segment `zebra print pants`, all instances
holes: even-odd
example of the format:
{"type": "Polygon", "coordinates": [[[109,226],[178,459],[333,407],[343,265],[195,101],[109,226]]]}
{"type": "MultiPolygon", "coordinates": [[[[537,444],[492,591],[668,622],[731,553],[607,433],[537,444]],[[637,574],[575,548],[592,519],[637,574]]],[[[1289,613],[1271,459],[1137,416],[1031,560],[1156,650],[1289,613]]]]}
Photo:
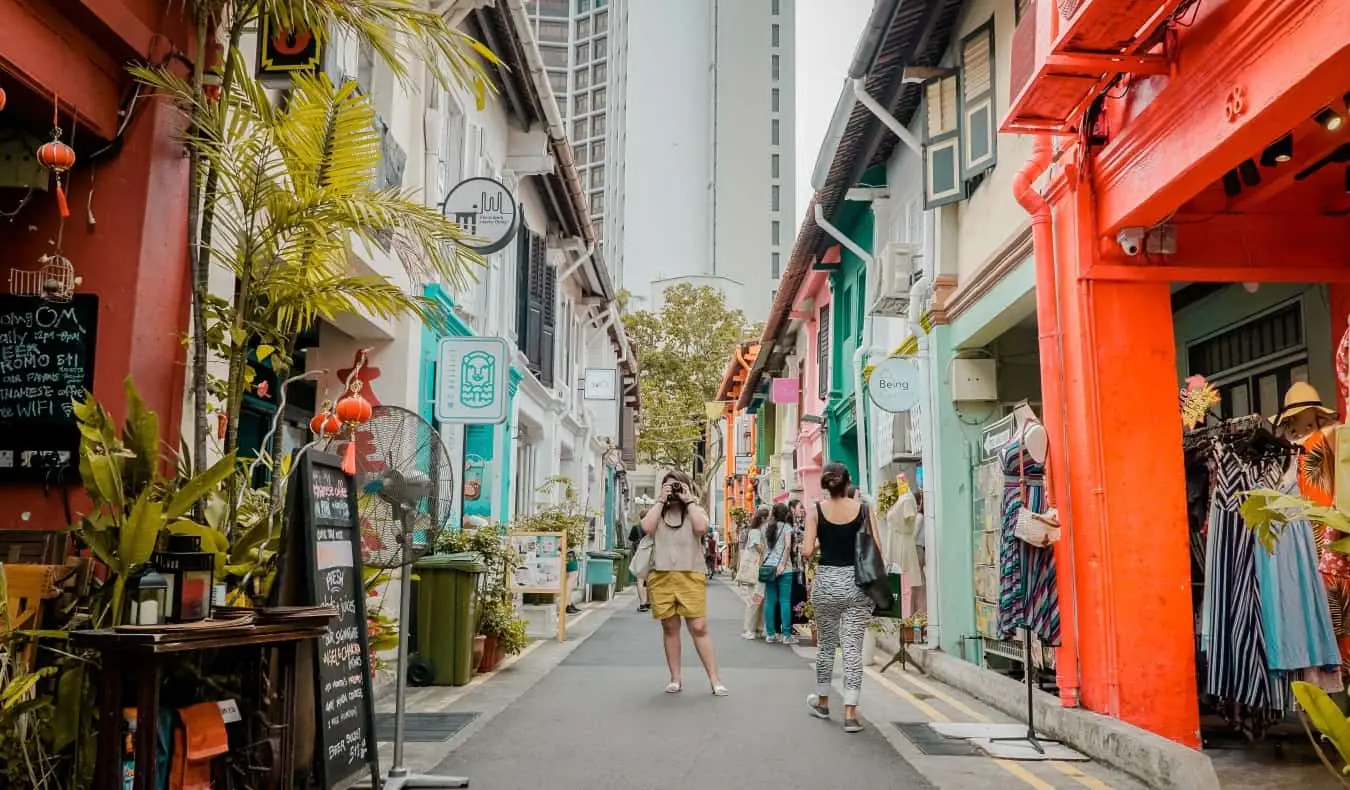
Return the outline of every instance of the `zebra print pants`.
{"type": "Polygon", "coordinates": [[[859,704],[863,673],[863,644],[865,631],[873,610],[873,604],[864,591],[855,584],[853,567],[820,566],[816,570],[811,590],[811,603],[818,632],[817,677],[817,694],[823,697],[830,696],[836,649],[842,645],[844,666],[843,681],[845,706],[855,706],[859,704]]]}

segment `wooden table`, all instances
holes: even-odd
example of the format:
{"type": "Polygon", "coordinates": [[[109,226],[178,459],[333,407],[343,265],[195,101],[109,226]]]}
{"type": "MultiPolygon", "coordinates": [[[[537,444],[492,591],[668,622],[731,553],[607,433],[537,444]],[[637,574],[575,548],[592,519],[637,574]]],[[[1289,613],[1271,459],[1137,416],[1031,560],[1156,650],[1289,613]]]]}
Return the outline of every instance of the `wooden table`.
{"type": "MultiPolygon", "coordinates": [[[[72,646],[101,651],[103,672],[100,692],[100,726],[94,790],[121,790],[122,681],[128,674],[135,678],[137,718],[135,741],[135,776],[133,790],[154,790],[155,785],[161,686],[167,661],[194,652],[251,647],[278,647],[285,722],[289,725],[295,721],[297,648],[303,641],[324,636],[328,617],[322,616],[277,623],[232,625],[187,629],[143,630],[106,629],[71,633],[72,646]]],[[[295,753],[293,726],[282,727],[279,757],[289,762],[295,753]]],[[[286,790],[292,787],[294,771],[284,770],[276,786],[286,790]]]]}

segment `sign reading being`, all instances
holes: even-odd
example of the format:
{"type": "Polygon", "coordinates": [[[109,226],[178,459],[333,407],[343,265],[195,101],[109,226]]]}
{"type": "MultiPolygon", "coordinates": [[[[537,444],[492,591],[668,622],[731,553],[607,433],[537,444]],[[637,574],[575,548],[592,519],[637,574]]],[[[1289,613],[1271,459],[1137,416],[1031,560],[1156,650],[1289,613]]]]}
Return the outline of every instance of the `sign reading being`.
{"type": "Polygon", "coordinates": [[[514,236],[518,221],[518,203],[505,185],[491,178],[475,177],[461,182],[449,191],[442,205],[442,214],[463,229],[471,238],[463,240],[464,246],[483,254],[495,253],[508,245],[514,236]]]}
{"type": "Polygon", "coordinates": [[[868,382],[868,392],[873,402],[883,411],[894,413],[908,411],[918,404],[922,387],[917,362],[911,358],[895,357],[884,360],[875,367],[868,382]]]}
{"type": "Polygon", "coordinates": [[[500,424],[507,419],[508,393],[509,349],[505,340],[500,338],[448,337],[440,341],[436,373],[434,410],[437,421],[444,423],[473,424],[500,424]]]}

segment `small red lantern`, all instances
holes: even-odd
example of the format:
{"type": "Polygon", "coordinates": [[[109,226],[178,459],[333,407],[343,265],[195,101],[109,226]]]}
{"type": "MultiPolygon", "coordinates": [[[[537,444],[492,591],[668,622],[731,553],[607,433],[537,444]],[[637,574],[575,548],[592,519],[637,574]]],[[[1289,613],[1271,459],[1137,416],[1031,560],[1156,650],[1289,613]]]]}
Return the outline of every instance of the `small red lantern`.
{"type": "Polygon", "coordinates": [[[342,429],[342,423],[336,416],[328,412],[321,412],[313,417],[309,424],[310,430],[315,434],[322,437],[329,437],[336,436],[342,429]]]}
{"type": "Polygon", "coordinates": [[[361,424],[369,420],[372,415],[372,406],[358,391],[339,399],[336,406],[336,414],[339,420],[344,423],[361,424]]]}
{"type": "Polygon", "coordinates": [[[203,93],[206,99],[214,102],[220,100],[222,94],[224,57],[224,46],[217,42],[212,43],[208,51],[205,67],[202,79],[203,93]]]}
{"type": "Polygon", "coordinates": [[[69,217],[70,213],[61,176],[73,167],[76,161],[76,154],[74,149],[60,140],[60,128],[54,130],[53,140],[41,146],[37,152],[38,162],[44,167],[54,172],[56,183],[56,195],[61,217],[69,217]]]}
{"type": "Polygon", "coordinates": [[[6,93],[2,87],[0,87],[0,110],[2,112],[6,105],[7,99],[6,93]]]}

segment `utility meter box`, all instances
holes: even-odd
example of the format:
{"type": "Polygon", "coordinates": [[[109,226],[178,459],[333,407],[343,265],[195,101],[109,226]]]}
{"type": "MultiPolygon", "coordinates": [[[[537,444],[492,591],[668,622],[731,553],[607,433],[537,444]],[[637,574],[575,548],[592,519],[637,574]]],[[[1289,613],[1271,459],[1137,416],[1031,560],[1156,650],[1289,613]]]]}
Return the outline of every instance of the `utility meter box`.
{"type": "Polygon", "coordinates": [[[994,401],[998,400],[997,377],[997,365],[995,359],[969,359],[957,358],[952,361],[951,376],[953,401],[994,401]]]}

